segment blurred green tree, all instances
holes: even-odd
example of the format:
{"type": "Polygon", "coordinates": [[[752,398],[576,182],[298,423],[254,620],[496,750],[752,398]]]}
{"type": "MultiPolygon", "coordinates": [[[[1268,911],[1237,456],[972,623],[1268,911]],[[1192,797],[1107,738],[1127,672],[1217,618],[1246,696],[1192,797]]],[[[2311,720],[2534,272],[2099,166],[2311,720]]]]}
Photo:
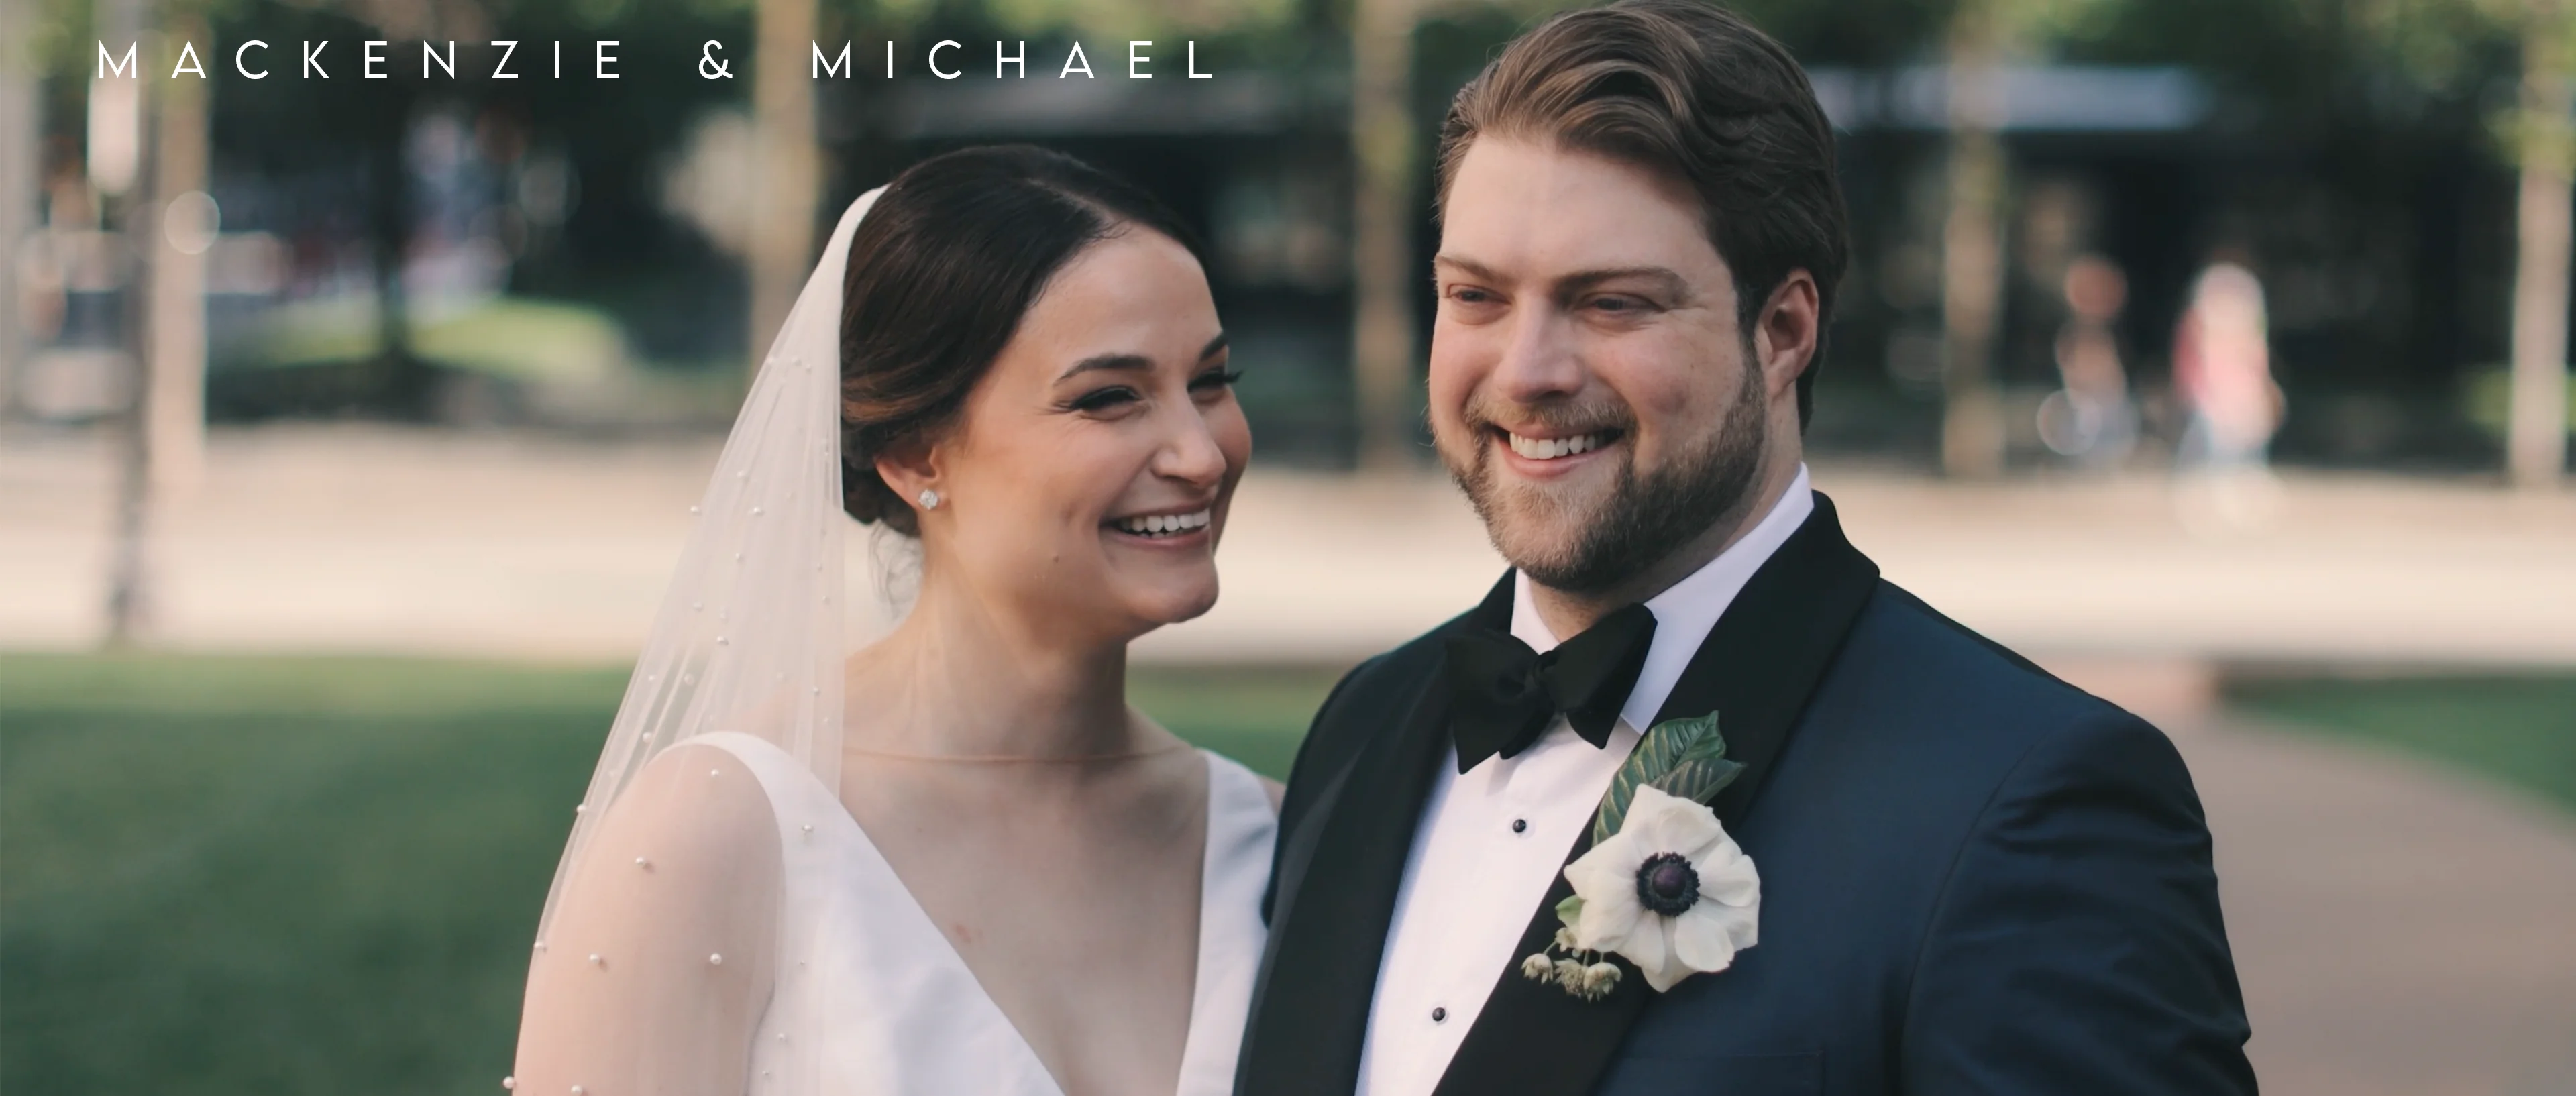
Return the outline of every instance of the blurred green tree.
{"type": "MultiPolygon", "coordinates": [[[[809,50],[826,15],[816,0],[756,0],[758,43],[755,65],[754,127],[760,189],[750,259],[753,298],[748,359],[756,365],[801,288],[818,241],[823,157],[816,136],[815,82],[808,75],[809,50]]],[[[1000,33],[1093,35],[1112,38],[1152,37],[1166,31],[1235,31],[1282,26],[1296,11],[1296,0],[969,0],[944,4],[931,0],[854,0],[828,13],[842,22],[892,36],[929,25],[985,24],[1000,33]]]]}
{"type": "Polygon", "coordinates": [[[2571,177],[2576,177],[2576,134],[2570,134],[2571,80],[2576,80],[2576,7],[2561,0],[2526,0],[2517,4],[2486,0],[2505,25],[2520,32],[2522,67],[2518,98],[2500,129],[2501,144],[2520,172],[2511,361],[2511,406],[2507,442],[2507,469],[2514,482],[2530,489],[2552,489],[2562,480],[2567,458],[2567,364],[2571,214],[2571,177]]]}
{"type": "Polygon", "coordinates": [[[2362,52],[2421,85],[2450,89],[2485,78],[2477,65],[2500,39],[2519,54],[2520,70],[2511,103],[2493,108],[2489,121],[2497,150],[2518,175],[2510,346],[2511,396],[2506,449],[2507,474],[2514,483],[2533,489],[2553,489],[2563,477],[2567,454],[2567,362],[2572,209],[2576,204],[2576,132],[2571,132],[2571,93],[2576,81],[2576,4],[2563,0],[2354,0],[2351,13],[2362,52]]]}
{"type": "Polygon", "coordinates": [[[815,223],[821,188],[821,157],[815,126],[815,83],[806,69],[820,19],[818,0],[757,0],[753,100],[753,130],[759,197],[752,207],[753,222],[748,259],[752,296],[745,359],[748,368],[756,371],[799,294],[815,244],[815,223]]]}
{"type": "Polygon", "coordinates": [[[2006,272],[2002,234],[2009,193],[2009,163],[2000,133],[2007,121],[2001,78],[2004,65],[2050,51],[2059,41],[2103,20],[2121,0],[1954,0],[1942,41],[1947,73],[1947,182],[1942,240],[1943,389],[1945,406],[1941,438],[1942,469],[1951,476],[1986,477],[2001,473],[2006,443],[2005,415],[1994,377],[1994,363],[2006,272]]]}
{"type": "Polygon", "coordinates": [[[1397,472],[1412,465],[1416,329],[1411,297],[1424,264],[1413,252],[1408,220],[1414,209],[1420,125],[1412,112],[1415,34],[1429,6],[1424,0],[1354,0],[1349,26],[1352,77],[1350,119],[1353,171],[1352,218],[1354,309],[1352,353],[1362,468],[1397,472]]]}

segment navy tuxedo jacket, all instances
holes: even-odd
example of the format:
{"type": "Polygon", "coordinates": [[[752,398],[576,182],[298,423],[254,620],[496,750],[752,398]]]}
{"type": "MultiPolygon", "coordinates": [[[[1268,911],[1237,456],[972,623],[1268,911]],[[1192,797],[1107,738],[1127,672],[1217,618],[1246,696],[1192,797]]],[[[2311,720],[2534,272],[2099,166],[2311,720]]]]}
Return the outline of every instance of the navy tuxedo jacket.
{"type": "MultiPolygon", "coordinates": [[[[1889,582],[1843,537],[1831,502],[1819,494],[1814,514],[1748,583],[1699,649],[1657,720],[1716,713],[1731,756],[1748,769],[1710,803],[1761,873],[1759,940],[1723,972],[1696,975],[1657,995],[1631,970],[1607,999],[1589,1003],[1505,969],[1438,1088],[1439,1095],[1772,1096],[1803,1094],[2226,1096],[2256,1091],[2243,1047],[2249,1033],[2223,927],[2206,823],[2184,764],[2161,731],[1957,625],[1889,582]]],[[[1448,745],[1442,639],[1457,628],[1508,628],[1512,584],[1506,579],[1479,608],[1352,671],[1321,708],[1288,783],[1267,913],[1271,930],[1238,1072],[1237,1096],[1347,1096],[1354,1088],[1375,979],[1398,885],[1432,774],[1448,745]]],[[[1562,878],[1534,910],[1495,911],[1528,923],[1517,957],[1545,949],[1568,886],[1562,878]]]]}

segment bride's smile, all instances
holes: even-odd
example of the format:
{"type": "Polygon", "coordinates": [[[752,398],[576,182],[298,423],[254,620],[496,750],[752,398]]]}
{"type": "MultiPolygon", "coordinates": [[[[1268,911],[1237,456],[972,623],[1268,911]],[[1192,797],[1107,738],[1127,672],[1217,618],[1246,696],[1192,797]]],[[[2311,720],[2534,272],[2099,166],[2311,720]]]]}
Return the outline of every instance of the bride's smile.
{"type": "Polygon", "coordinates": [[[1140,515],[1116,518],[1104,524],[1114,532],[1167,547],[1173,546],[1204,547],[1214,538],[1210,529],[1213,507],[1203,507],[1182,512],[1140,515]]]}

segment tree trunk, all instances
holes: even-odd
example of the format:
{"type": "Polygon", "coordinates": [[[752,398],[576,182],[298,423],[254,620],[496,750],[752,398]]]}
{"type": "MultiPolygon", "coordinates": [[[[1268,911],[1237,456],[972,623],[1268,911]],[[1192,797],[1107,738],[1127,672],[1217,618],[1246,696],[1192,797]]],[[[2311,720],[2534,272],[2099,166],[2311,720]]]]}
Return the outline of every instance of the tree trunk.
{"type": "MultiPolygon", "coordinates": [[[[105,150],[112,159],[130,148],[131,161],[110,170],[115,177],[100,187],[118,216],[111,222],[123,232],[119,297],[120,341],[128,367],[127,406],[118,423],[118,473],[108,574],[105,641],[110,648],[130,646],[140,639],[150,616],[147,522],[150,513],[148,417],[151,391],[147,373],[150,311],[146,303],[157,226],[156,205],[150,198],[154,177],[151,98],[145,86],[149,71],[136,72],[129,101],[101,94],[101,86],[123,78],[92,82],[92,168],[105,150]]],[[[144,19],[141,0],[104,0],[96,14],[105,41],[140,39],[144,19]]],[[[156,49],[137,48],[138,69],[147,69],[158,58],[156,49]]]]}
{"type": "Polygon", "coordinates": [[[390,109],[369,139],[369,223],[377,296],[378,372],[385,409],[402,419],[429,419],[434,378],[427,363],[417,356],[411,345],[404,271],[411,228],[409,179],[405,151],[413,98],[412,85],[398,74],[386,82],[382,94],[390,109]]]}
{"type": "Polygon", "coordinates": [[[754,82],[754,133],[759,199],[754,206],[748,259],[751,295],[746,367],[755,374],[801,290],[813,248],[820,179],[813,84],[807,67],[818,22],[816,0],[759,0],[754,82]]]}
{"type": "Polygon", "coordinates": [[[2003,114],[1999,76],[2000,22],[1990,3],[1964,4],[1950,35],[1948,101],[1949,136],[1947,206],[1943,232],[1944,416],[1941,444],[1943,472],[1955,477],[1982,478],[2000,474],[2004,465],[2005,435],[2002,406],[1992,371],[2004,278],[2001,214],[2007,162],[1998,130],[2003,114]]]}
{"type": "MultiPolygon", "coordinates": [[[[207,349],[205,288],[207,239],[188,238],[199,229],[211,234],[214,227],[162,223],[149,233],[148,299],[148,448],[152,484],[160,491],[186,490],[201,476],[204,444],[204,387],[207,349]]],[[[160,83],[152,208],[160,219],[170,217],[175,202],[205,189],[209,166],[208,91],[204,79],[184,77],[160,83]]],[[[172,17],[170,37],[178,41],[211,42],[202,18],[192,13],[172,17]]]]}
{"type": "Polygon", "coordinates": [[[146,155],[138,183],[116,202],[125,240],[126,270],[119,295],[125,353],[131,369],[128,405],[118,424],[117,489],[108,576],[106,646],[123,649],[138,643],[148,625],[152,606],[147,531],[152,502],[150,477],[151,441],[148,425],[154,396],[148,375],[148,351],[151,341],[147,288],[158,252],[150,246],[156,233],[155,204],[149,199],[150,157],[146,155]]]}
{"type": "Polygon", "coordinates": [[[1415,325],[1411,295],[1421,278],[1412,250],[1411,206],[1416,130],[1410,99],[1416,0],[1357,0],[1352,33],[1353,90],[1351,126],[1354,173],[1352,254],[1355,307],[1353,362],[1361,466],[1371,470],[1402,470],[1414,464],[1415,376],[1415,325]]]}
{"type": "Polygon", "coordinates": [[[34,220],[41,147],[37,111],[36,57],[33,52],[33,0],[0,0],[0,417],[5,417],[14,405],[21,364],[29,348],[17,305],[21,293],[14,259],[21,244],[36,227],[34,220]]]}
{"type": "Polygon", "coordinates": [[[2526,488],[2548,489],[2560,482],[2565,466],[2568,429],[2567,362],[2571,213],[2570,88],[2562,57],[2551,41],[2555,27],[2543,19],[2527,39],[2521,97],[2524,120],[2512,334],[2511,397],[2507,449],[2511,481],[2526,488]]]}

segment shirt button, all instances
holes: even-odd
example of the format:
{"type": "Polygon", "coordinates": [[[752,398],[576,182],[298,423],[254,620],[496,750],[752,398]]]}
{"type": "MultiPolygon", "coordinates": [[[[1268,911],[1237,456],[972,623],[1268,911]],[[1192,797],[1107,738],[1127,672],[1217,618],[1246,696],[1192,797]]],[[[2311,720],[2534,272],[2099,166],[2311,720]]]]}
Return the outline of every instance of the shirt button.
{"type": "Polygon", "coordinates": [[[1526,819],[1514,819],[1510,827],[1514,833],[1522,833],[1526,831],[1528,825],[1526,819]]]}
{"type": "Polygon", "coordinates": [[[1447,1013],[1444,1007],[1435,1007],[1431,1012],[1431,1017],[1435,1023],[1444,1022],[1446,1017],[1447,1013]]]}

